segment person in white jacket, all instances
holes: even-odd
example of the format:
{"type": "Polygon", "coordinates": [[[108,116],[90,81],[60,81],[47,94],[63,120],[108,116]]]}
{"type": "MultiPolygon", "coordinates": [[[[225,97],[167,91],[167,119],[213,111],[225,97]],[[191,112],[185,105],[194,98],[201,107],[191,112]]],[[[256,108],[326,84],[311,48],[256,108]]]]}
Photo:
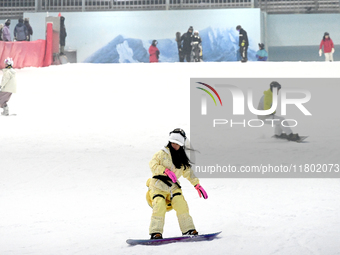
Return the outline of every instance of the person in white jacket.
{"type": "Polygon", "coordinates": [[[3,113],[2,111],[1,115],[9,116],[9,109],[7,104],[12,95],[12,93],[16,93],[16,87],[17,83],[16,78],[16,73],[14,69],[13,68],[13,60],[10,58],[6,58],[4,62],[5,63],[5,67],[3,70],[3,74],[0,86],[0,107],[3,108],[3,113]]]}

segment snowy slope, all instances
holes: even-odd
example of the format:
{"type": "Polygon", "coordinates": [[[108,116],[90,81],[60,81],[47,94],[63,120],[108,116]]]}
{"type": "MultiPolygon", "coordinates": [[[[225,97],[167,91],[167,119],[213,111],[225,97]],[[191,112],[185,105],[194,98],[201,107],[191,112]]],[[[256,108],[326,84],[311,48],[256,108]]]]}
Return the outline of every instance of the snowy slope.
{"type": "MultiPolygon", "coordinates": [[[[130,247],[124,241],[129,238],[148,238],[148,229],[151,211],[145,200],[146,187],[145,182],[150,176],[148,161],[166,143],[168,131],[180,126],[189,132],[189,86],[191,77],[337,77],[340,63],[264,63],[250,62],[246,64],[236,63],[179,63],[141,64],[70,64],[45,68],[25,68],[17,71],[18,90],[9,103],[10,111],[18,116],[0,118],[0,255],[33,255],[79,254],[83,255],[142,254],[251,254],[325,254],[329,255],[340,254],[339,236],[340,232],[340,180],[334,179],[201,179],[201,183],[210,196],[208,200],[199,199],[196,190],[185,180],[181,180],[183,191],[198,231],[204,233],[222,230],[221,238],[210,242],[171,244],[160,247],[130,247]]],[[[302,144],[274,142],[260,131],[250,145],[266,152],[266,158],[275,155],[274,148],[281,150],[296,163],[298,153],[306,160],[311,153],[313,160],[324,161],[327,150],[329,163],[340,163],[339,147],[340,143],[339,122],[338,118],[328,125],[309,126],[298,132],[310,134],[309,143],[302,144]]],[[[167,213],[164,236],[175,236],[180,234],[175,212],[167,213]]],[[[319,104],[331,104],[335,109],[339,109],[339,101],[334,101],[334,97],[340,93],[340,86],[332,89],[330,100],[319,104]]],[[[249,149],[246,138],[241,137],[234,138],[241,157],[242,151],[249,149]]],[[[274,157],[277,164],[281,163],[280,158],[274,157]]],[[[322,89],[314,88],[320,93],[325,93],[322,89]]]]}

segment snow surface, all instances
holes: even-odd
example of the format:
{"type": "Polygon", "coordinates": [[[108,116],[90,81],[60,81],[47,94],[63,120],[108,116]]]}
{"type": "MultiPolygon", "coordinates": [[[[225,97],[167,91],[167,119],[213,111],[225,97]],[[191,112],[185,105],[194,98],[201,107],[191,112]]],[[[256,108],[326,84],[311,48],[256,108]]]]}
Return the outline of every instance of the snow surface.
{"type": "MultiPolygon", "coordinates": [[[[185,180],[180,181],[198,232],[205,233],[223,231],[219,239],[209,242],[171,244],[159,247],[147,246],[129,246],[124,241],[129,238],[147,238],[151,210],[145,201],[146,181],[151,175],[147,162],[166,143],[168,132],[179,126],[190,131],[189,114],[189,77],[339,77],[340,62],[328,63],[269,63],[249,62],[247,63],[218,63],[103,64],[71,64],[41,68],[25,68],[17,71],[18,91],[9,102],[10,112],[18,115],[0,118],[0,255],[33,255],[78,254],[84,255],[141,254],[268,254],[329,255],[340,254],[340,179],[201,179],[201,183],[210,196],[206,201],[199,198],[195,189],[185,180]]],[[[317,152],[324,150],[333,151],[330,159],[339,161],[340,134],[332,125],[325,125],[322,131],[319,126],[309,126],[310,142],[305,144],[287,143],[285,153],[293,155],[313,151],[313,158],[322,160],[324,155],[317,152]],[[322,134],[332,134],[333,139],[328,135],[326,140],[322,134]]],[[[180,234],[175,212],[171,211],[166,216],[164,236],[176,236],[180,234]]],[[[266,140],[253,139],[260,150],[267,146],[266,140]]],[[[333,94],[340,94],[340,87],[334,87],[333,94]]],[[[266,150],[266,156],[271,157],[271,150],[266,150]]],[[[245,146],[238,136],[240,147],[245,146]]],[[[268,143],[273,143],[268,136],[268,143]]]]}

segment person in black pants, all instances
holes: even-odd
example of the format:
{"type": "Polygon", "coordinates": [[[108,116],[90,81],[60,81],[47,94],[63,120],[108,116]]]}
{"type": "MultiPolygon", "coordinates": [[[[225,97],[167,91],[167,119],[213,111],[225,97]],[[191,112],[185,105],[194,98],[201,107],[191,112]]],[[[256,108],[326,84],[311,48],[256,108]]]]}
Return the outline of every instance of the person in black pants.
{"type": "Polygon", "coordinates": [[[247,33],[239,24],[236,28],[237,31],[239,31],[239,42],[241,58],[241,62],[247,62],[247,52],[249,44],[247,33]]]}
{"type": "Polygon", "coordinates": [[[194,27],[190,26],[186,34],[185,32],[181,37],[181,43],[183,40],[182,53],[182,61],[180,62],[184,62],[184,58],[185,58],[187,62],[191,62],[191,58],[192,46],[191,44],[193,39],[193,28],[194,27]]]}

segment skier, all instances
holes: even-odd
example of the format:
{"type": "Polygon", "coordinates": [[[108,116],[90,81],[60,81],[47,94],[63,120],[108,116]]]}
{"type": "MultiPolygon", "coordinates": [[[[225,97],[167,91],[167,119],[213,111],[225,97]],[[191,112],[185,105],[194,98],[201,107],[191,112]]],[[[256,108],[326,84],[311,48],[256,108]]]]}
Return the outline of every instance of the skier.
{"type": "Polygon", "coordinates": [[[257,61],[266,61],[268,57],[268,54],[264,47],[264,44],[262,43],[257,44],[259,45],[259,49],[256,54],[257,61]]]}
{"type": "Polygon", "coordinates": [[[150,45],[148,52],[149,50],[149,55],[150,55],[149,59],[150,63],[158,62],[159,57],[160,53],[158,48],[156,47],[158,43],[157,40],[153,40],[151,46],[150,45]]]}
{"type": "Polygon", "coordinates": [[[325,61],[329,61],[332,62],[333,60],[333,54],[335,50],[334,49],[334,44],[331,38],[330,37],[328,32],[325,32],[322,40],[320,44],[319,51],[319,55],[321,58],[322,52],[322,46],[324,50],[325,60],[325,61]]]}
{"type": "Polygon", "coordinates": [[[193,31],[193,27],[191,26],[190,26],[187,32],[182,35],[181,38],[181,42],[183,41],[182,51],[183,57],[183,61],[181,62],[184,62],[184,58],[185,58],[187,62],[191,62],[191,58],[192,46],[191,44],[193,39],[193,34],[192,36],[193,31]]]}
{"type": "Polygon", "coordinates": [[[247,32],[240,26],[242,25],[238,25],[236,28],[237,31],[239,31],[239,42],[241,58],[241,62],[247,62],[247,52],[249,44],[248,39],[247,32]]]}
{"type": "Polygon", "coordinates": [[[192,41],[192,50],[193,56],[192,60],[195,62],[202,62],[202,57],[203,59],[202,52],[202,41],[200,35],[199,37],[199,33],[196,29],[194,32],[194,35],[192,41]]]}
{"type": "MultiPolygon", "coordinates": [[[[270,124],[275,125],[275,133],[274,138],[286,139],[291,141],[295,141],[300,140],[300,138],[298,134],[293,134],[293,133],[290,127],[282,125],[282,121],[286,119],[282,117],[277,115],[276,114],[275,110],[272,114],[266,115],[258,115],[258,119],[261,119],[266,124],[270,124]],[[276,119],[276,121],[268,121],[274,119],[272,120],[276,119]]],[[[258,106],[258,110],[268,110],[270,109],[272,105],[273,95],[273,88],[277,88],[277,94],[281,88],[281,86],[278,82],[274,81],[270,83],[270,87],[271,88],[266,91],[264,91],[264,95],[261,98],[258,106]]]]}
{"type": "Polygon", "coordinates": [[[5,116],[9,116],[9,109],[7,103],[11,97],[12,93],[16,93],[16,83],[17,85],[16,77],[16,73],[13,68],[13,60],[10,58],[6,58],[4,62],[5,64],[5,69],[3,69],[3,75],[2,80],[0,86],[0,107],[3,108],[3,112],[1,114],[5,116]]]}
{"type": "Polygon", "coordinates": [[[170,132],[168,142],[166,146],[155,154],[149,164],[152,174],[152,178],[148,179],[147,186],[149,189],[147,193],[147,198],[148,204],[153,208],[149,232],[151,239],[162,239],[162,236],[166,211],[175,210],[176,212],[180,228],[183,235],[198,235],[191,216],[189,214],[188,204],[184,198],[179,182],[176,180],[182,175],[189,180],[198,192],[200,197],[207,199],[208,195],[199,183],[199,179],[195,177],[189,160],[185,152],[184,147],[186,136],[185,132],[181,129],[177,128],[170,132]]]}
{"type": "Polygon", "coordinates": [[[27,41],[28,37],[28,31],[26,26],[23,22],[23,19],[21,18],[19,18],[18,23],[15,27],[14,32],[14,41],[27,41]]]}

